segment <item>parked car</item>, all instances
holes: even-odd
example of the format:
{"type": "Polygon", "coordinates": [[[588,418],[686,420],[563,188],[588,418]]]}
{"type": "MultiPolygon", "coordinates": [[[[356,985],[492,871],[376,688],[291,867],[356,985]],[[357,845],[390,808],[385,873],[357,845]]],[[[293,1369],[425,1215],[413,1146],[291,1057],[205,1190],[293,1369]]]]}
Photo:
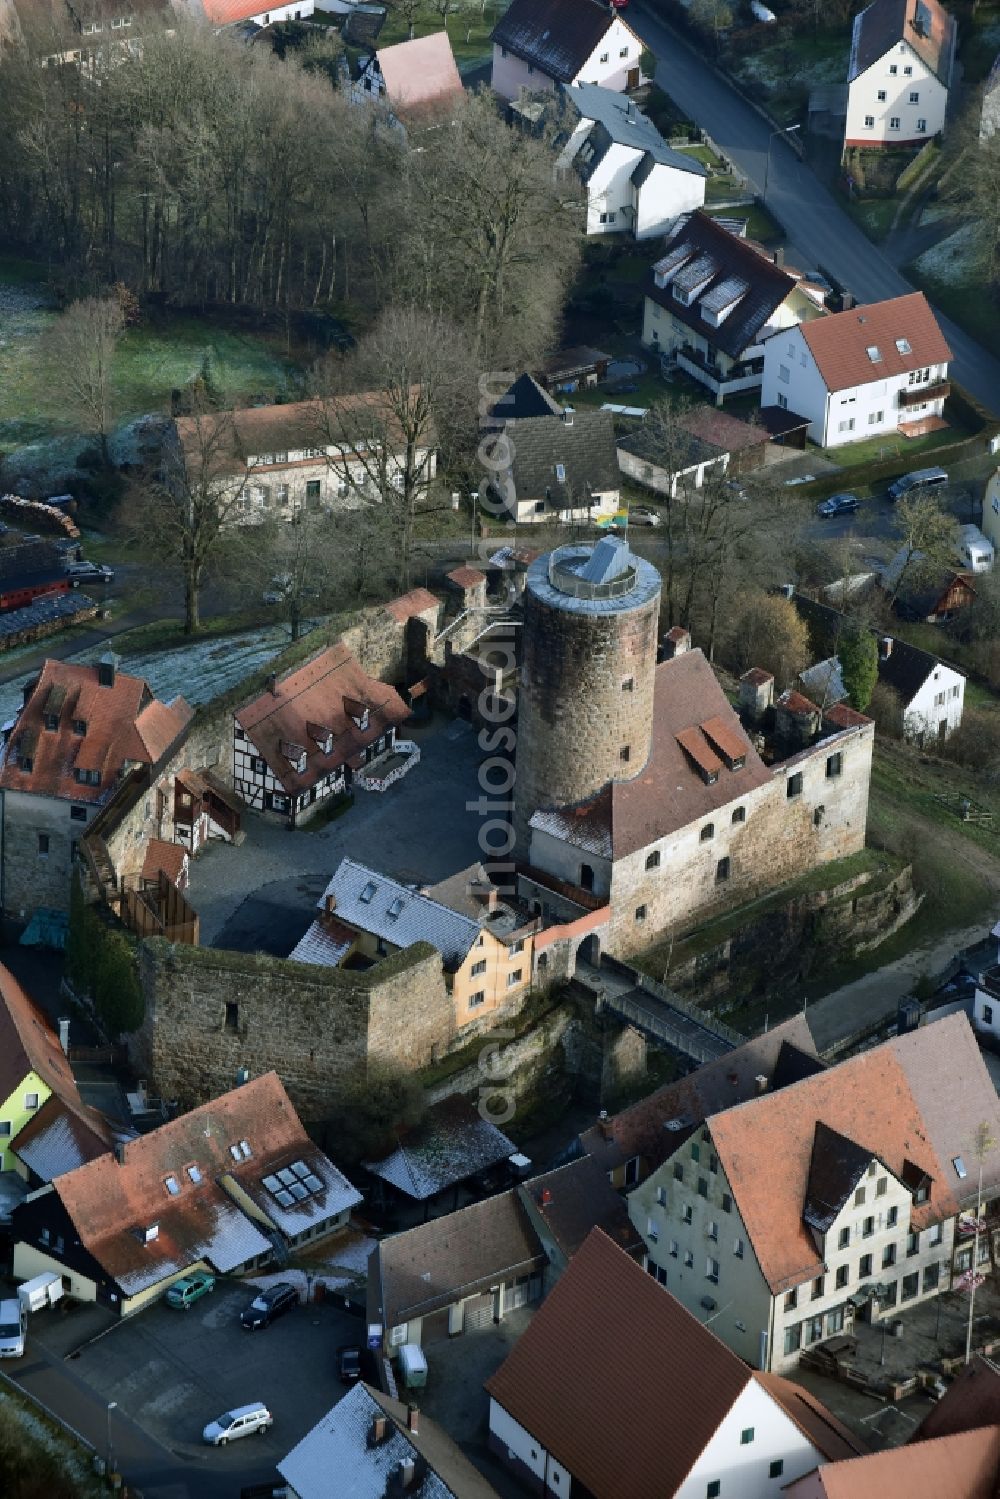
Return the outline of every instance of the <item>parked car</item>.
{"type": "Polygon", "coordinates": [[[73,582],[94,583],[103,583],[108,584],[114,581],[115,575],[114,571],[106,565],[98,564],[84,560],[70,563],[67,568],[67,574],[73,582]]]}
{"type": "Polygon", "coordinates": [[[918,488],[935,488],[948,484],[948,473],[938,466],[909,472],[901,476],[889,486],[888,493],[890,499],[896,501],[918,488]]]}
{"type": "Polygon", "coordinates": [[[186,1310],[197,1300],[215,1289],[215,1278],[211,1273],[198,1271],[185,1276],[174,1282],[168,1290],[165,1298],[168,1305],[186,1310]]]}
{"type": "Polygon", "coordinates": [[[360,1378],[362,1348],[357,1345],[345,1345],[338,1350],[338,1365],[340,1381],[345,1384],[352,1384],[360,1378]]]}
{"type": "Polygon", "coordinates": [[[655,527],[661,525],[661,518],[655,510],[644,506],[632,506],[628,513],[629,521],[634,525],[655,527]]]}
{"type": "Polygon", "coordinates": [[[841,492],[832,495],[818,503],[816,509],[817,515],[827,518],[857,510],[860,503],[858,497],[848,492],[841,492]]]}
{"type": "Polygon", "coordinates": [[[18,1358],[24,1355],[27,1321],[27,1314],[23,1302],[18,1299],[13,1298],[0,1301],[0,1358],[18,1358]]]}
{"type": "Polygon", "coordinates": [[[241,1314],[241,1326],[248,1330],[254,1330],[268,1326],[276,1318],[299,1304],[299,1294],[297,1288],[289,1282],[279,1282],[269,1286],[260,1292],[241,1314]]]}
{"type": "Polygon", "coordinates": [[[204,1428],[203,1438],[206,1443],[217,1446],[225,1446],[229,1441],[251,1434],[265,1432],[273,1423],[273,1416],[267,1407],[261,1402],[255,1402],[223,1413],[204,1428]]]}

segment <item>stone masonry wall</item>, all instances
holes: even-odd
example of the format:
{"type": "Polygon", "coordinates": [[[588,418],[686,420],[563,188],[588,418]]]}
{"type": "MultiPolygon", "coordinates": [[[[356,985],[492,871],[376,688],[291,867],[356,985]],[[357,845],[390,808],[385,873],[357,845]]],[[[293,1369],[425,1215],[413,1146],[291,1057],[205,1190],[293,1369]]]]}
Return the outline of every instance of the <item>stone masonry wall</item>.
{"type": "Polygon", "coordinates": [[[130,1041],[131,1060],[160,1096],[193,1107],[233,1087],[241,1066],[254,1075],[275,1068],[304,1120],[322,1119],[330,1096],[339,1087],[365,1077],[373,1061],[413,1068],[429,1064],[433,1045],[451,1040],[451,1005],[444,984],[440,954],[422,943],[363,973],[330,969],[262,956],[175,945],[152,938],[140,944],[140,975],[146,1007],[144,1023],[130,1041]]]}

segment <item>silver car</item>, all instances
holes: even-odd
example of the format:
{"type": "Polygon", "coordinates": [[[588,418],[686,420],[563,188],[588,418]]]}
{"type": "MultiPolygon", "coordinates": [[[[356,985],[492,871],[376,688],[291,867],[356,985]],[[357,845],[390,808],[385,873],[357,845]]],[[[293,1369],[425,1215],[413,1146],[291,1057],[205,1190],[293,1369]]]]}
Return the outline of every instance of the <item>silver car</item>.
{"type": "Polygon", "coordinates": [[[255,1433],[262,1433],[273,1424],[273,1416],[263,1403],[257,1402],[236,1408],[222,1414],[204,1428],[203,1439],[207,1444],[219,1446],[225,1445],[230,1441],[255,1433]]]}

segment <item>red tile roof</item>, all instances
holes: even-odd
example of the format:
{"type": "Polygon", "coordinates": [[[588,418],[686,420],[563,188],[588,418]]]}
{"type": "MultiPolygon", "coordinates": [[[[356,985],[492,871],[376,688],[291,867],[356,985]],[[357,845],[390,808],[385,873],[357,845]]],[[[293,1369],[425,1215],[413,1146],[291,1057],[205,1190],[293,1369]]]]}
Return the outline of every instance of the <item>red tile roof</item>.
{"type": "Polygon", "coordinates": [[[853,709],[849,705],[841,703],[824,710],[824,719],[838,728],[846,729],[865,726],[873,722],[871,718],[853,709]]]}
{"type": "Polygon", "coordinates": [[[477,569],[463,565],[454,569],[447,574],[447,578],[462,589],[471,589],[486,581],[486,575],[477,569]]]}
{"type": "Polygon", "coordinates": [[[776,707],[784,709],[791,713],[802,716],[815,715],[820,713],[819,707],[804,695],[792,689],[786,689],[777,700],[776,707]]]}
{"type": "Polygon", "coordinates": [[[394,688],[368,675],[341,641],[316,655],[303,666],[276,681],[274,687],[237,711],[235,718],[286,791],[292,794],[309,787],[341,765],[360,763],[361,752],[391,728],[405,722],[411,711],[394,688]],[[306,769],[297,771],[285,750],[295,748],[305,751],[306,769]],[[332,749],[324,754],[317,736],[325,730],[332,734],[332,749]],[[367,727],[361,727],[357,720],[363,720],[367,709],[367,727]]]}
{"type": "Polygon", "coordinates": [[[786,1486],[782,1491],[786,1499],[995,1499],[1000,1477],[1000,1426],[994,1425],[916,1445],[904,1446],[845,1461],[833,1462],[786,1486]]]}
{"type": "MultiPolygon", "coordinates": [[[[916,1229],[955,1215],[970,1193],[952,1164],[956,1155],[971,1155],[979,1123],[989,1121],[1000,1137],[1000,1104],[965,1014],[957,1014],[886,1043],[796,1083],[715,1115],[709,1122],[714,1147],[741,1214],[762,1272],[775,1295],[822,1272],[822,1254],[804,1218],[816,1125],[821,1122],[877,1156],[898,1179],[920,1171],[932,1180],[929,1202],[912,1206],[911,1221],[916,1229]],[[781,1148],[781,1173],[773,1171],[774,1152],[781,1148]]],[[[983,1181],[992,1195],[1000,1186],[1000,1161],[988,1157],[983,1181]]]]}
{"type": "Polygon", "coordinates": [[[440,612],[441,601],[425,588],[415,588],[385,604],[384,608],[398,623],[405,623],[408,619],[430,611],[440,612]]]}
{"type": "Polygon", "coordinates": [[[147,846],[142,871],[142,879],[147,880],[155,880],[160,872],[164,873],[172,884],[176,884],[183,872],[188,855],[186,850],[182,845],[158,839],[151,839],[147,846]]]}
{"type": "Polygon", "coordinates": [[[679,419],[679,424],[685,431],[726,451],[733,453],[769,443],[770,435],[762,425],[741,420],[720,409],[706,405],[697,405],[682,414],[679,419]]]}
{"type": "Polygon", "coordinates": [[[930,1410],[909,1441],[920,1442],[992,1424],[1000,1424],[1000,1366],[983,1355],[974,1355],[970,1363],[961,1370],[942,1398],[930,1410]]]}
{"type": "Polygon", "coordinates": [[[144,680],[115,670],[113,685],[100,685],[99,668],[49,659],[15,725],[0,775],[0,788],[89,802],[103,801],[114,791],[118,775],[132,763],[154,764],[178,738],[193,718],[193,711],[180,696],[167,705],[154,698],[144,680]],[[98,785],[80,784],[73,773],[78,769],[99,771],[101,779],[98,785]],[[58,729],[45,728],[45,719],[51,715],[58,719],[58,729]],[[74,732],[74,723],[82,721],[87,727],[83,736],[74,732]],[[22,769],[22,760],[31,758],[32,770],[22,769]]]}
{"type": "Polygon", "coordinates": [[[445,105],[464,99],[464,91],[447,30],[378,49],[377,58],[389,102],[396,110],[412,110],[445,105]]]}
{"type": "MultiPolygon", "coordinates": [[[[593,1230],[498,1371],[486,1383],[487,1392],[554,1457],[594,1499],[667,1499],[678,1491],[735,1403],[756,1374],[598,1228],[593,1230]]],[[[830,1417],[827,1442],[841,1456],[856,1450],[830,1417]]],[[[802,1411],[795,1423],[803,1428],[802,1411]]]]}
{"type": "Polygon", "coordinates": [[[946,364],[953,356],[923,292],[914,292],[891,300],[865,305],[799,325],[799,329],[810,350],[828,390],[836,391],[887,379],[935,364],[946,364]],[[868,349],[878,350],[880,358],[874,363],[868,349]],[[900,350],[897,341],[909,346],[907,351],[900,350]]]}

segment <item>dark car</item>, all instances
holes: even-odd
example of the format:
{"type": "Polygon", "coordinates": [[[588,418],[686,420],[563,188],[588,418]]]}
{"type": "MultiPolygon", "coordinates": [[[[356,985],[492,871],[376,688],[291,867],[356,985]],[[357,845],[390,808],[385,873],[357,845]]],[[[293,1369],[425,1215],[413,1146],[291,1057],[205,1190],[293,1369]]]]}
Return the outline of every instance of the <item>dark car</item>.
{"type": "Polygon", "coordinates": [[[357,1345],[347,1345],[340,1348],[338,1354],[338,1361],[339,1377],[344,1384],[351,1384],[359,1380],[361,1373],[361,1347],[357,1345]]]}
{"type": "Polygon", "coordinates": [[[277,1317],[299,1304],[299,1294],[295,1286],[286,1282],[278,1282],[267,1287],[259,1293],[241,1315],[241,1324],[245,1329],[254,1330],[268,1326],[277,1317]]]}
{"type": "Polygon", "coordinates": [[[110,583],[114,581],[115,575],[111,568],[103,564],[98,564],[86,561],[71,562],[67,569],[67,575],[73,583],[110,583]]]}
{"type": "Polygon", "coordinates": [[[860,503],[859,499],[853,494],[844,492],[835,494],[820,502],[816,508],[817,515],[828,518],[857,510],[860,503]]]}

